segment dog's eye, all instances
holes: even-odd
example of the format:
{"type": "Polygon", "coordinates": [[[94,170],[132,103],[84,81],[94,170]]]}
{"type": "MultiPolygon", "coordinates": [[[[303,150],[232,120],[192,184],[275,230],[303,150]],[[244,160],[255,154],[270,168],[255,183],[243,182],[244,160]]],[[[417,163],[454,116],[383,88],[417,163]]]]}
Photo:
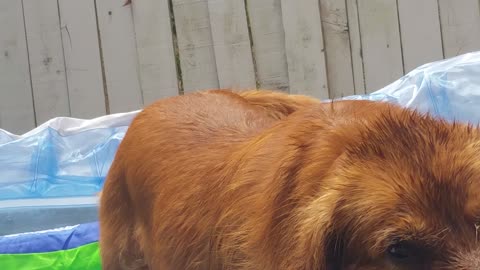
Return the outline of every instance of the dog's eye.
{"type": "Polygon", "coordinates": [[[388,247],[387,252],[387,254],[392,261],[399,263],[408,263],[415,262],[418,258],[419,254],[417,254],[417,250],[411,245],[408,243],[404,243],[400,242],[392,245],[388,247]]]}
{"type": "Polygon", "coordinates": [[[409,258],[411,255],[411,253],[409,249],[405,245],[399,244],[393,244],[395,245],[391,245],[388,249],[388,253],[391,257],[395,259],[402,260],[409,258]]]}

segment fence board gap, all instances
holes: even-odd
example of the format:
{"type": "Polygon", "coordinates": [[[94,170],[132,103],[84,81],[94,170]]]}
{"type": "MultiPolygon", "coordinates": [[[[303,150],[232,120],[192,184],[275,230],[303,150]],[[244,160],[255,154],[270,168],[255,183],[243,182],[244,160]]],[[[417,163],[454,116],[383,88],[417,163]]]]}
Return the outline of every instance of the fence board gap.
{"type": "Polygon", "coordinates": [[[102,52],[107,92],[108,92],[109,110],[111,113],[124,112],[140,109],[143,105],[143,100],[139,78],[138,69],[138,61],[133,23],[131,6],[123,6],[123,1],[111,0],[97,0],[96,3],[99,29],[102,48],[102,52]]]}
{"type": "Polygon", "coordinates": [[[367,92],[373,92],[400,78],[403,74],[403,64],[401,50],[401,42],[399,30],[399,24],[396,0],[374,0],[366,1],[358,0],[358,5],[360,28],[363,56],[365,81],[367,92]]]}
{"type": "Polygon", "coordinates": [[[139,72],[145,105],[149,104],[161,98],[178,95],[179,93],[172,34],[172,30],[169,11],[168,0],[141,0],[132,2],[133,8],[133,17],[139,65],[139,72]]]}
{"type": "Polygon", "coordinates": [[[60,19],[67,76],[71,114],[73,117],[84,118],[92,118],[106,114],[105,100],[103,89],[102,75],[97,30],[97,26],[95,16],[95,4],[93,0],[85,0],[81,1],[73,0],[59,0],[60,12],[60,19]]]}
{"type": "Polygon", "coordinates": [[[400,0],[398,4],[400,25],[403,49],[403,56],[405,71],[406,73],[419,66],[429,62],[439,60],[443,58],[441,33],[440,29],[439,14],[437,0],[425,0],[421,1],[413,0],[400,0]]]}
{"type": "Polygon", "coordinates": [[[285,31],[285,43],[288,67],[288,71],[290,84],[290,92],[305,94],[323,99],[329,98],[328,84],[327,79],[324,44],[322,32],[321,20],[319,2],[315,0],[304,0],[298,1],[282,0],[282,5],[283,23],[285,31]]]}
{"type": "Polygon", "coordinates": [[[249,15],[252,40],[254,61],[256,65],[258,87],[262,88],[289,92],[289,83],[287,63],[285,48],[285,38],[282,21],[281,0],[247,0],[247,11],[249,15]]]}
{"type": "Polygon", "coordinates": [[[211,30],[208,6],[207,0],[174,0],[172,1],[177,33],[177,44],[178,44],[184,92],[189,92],[206,89],[219,88],[219,82],[217,74],[215,55],[211,30]]]}
{"type": "Polygon", "coordinates": [[[24,0],[24,10],[26,30],[32,80],[33,93],[37,123],[40,124],[55,117],[62,116],[70,116],[69,100],[62,41],[60,29],[60,24],[58,6],[56,0],[46,0],[42,1],[30,0],[24,0]]]}
{"type": "Polygon", "coordinates": [[[441,24],[442,28],[444,53],[446,58],[451,57],[470,52],[475,51],[480,49],[480,2],[477,0],[459,0],[455,1],[447,0],[438,0],[439,2],[441,24]]]}
{"type": "Polygon", "coordinates": [[[218,74],[219,84],[220,88],[232,88],[237,89],[252,88],[256,88],[255,76],[247,22],[246,10],[245,9],[244,0],[208,0],[209,15],[215,54],[216,66],[218,74]]]}
{"type": "Polygon", "coordinates": [[[363,60],[363,54],[361,41],[360,28],[360,24],[358,14],[358,9],[357,0],[346,0],[347,14],[348,25],[349,31],[350,44],[351,48],[350,47],[352,62],[352,71],[353,75],[354,83],[355,94],[366,94],[364,71],[363,60]]]}
{"type": "Polygon", "coordinates": [[[351,48],[347,15],[346,2],[335,0],[320,0],[323,32],[323,36],[325,44],[328,84],[330,94],[330,98],[336,98],[353,95],[355,91],[352,64],[351,48]]]}

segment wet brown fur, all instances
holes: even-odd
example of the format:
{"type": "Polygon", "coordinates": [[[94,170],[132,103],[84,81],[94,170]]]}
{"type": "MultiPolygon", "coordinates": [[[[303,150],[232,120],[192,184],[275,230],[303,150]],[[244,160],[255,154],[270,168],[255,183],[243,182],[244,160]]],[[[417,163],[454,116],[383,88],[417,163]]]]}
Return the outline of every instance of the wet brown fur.
{"type": "Polygon", "coordinates": [[[480,164],[478,160],[480,131],[470,126],[449,123],[386,103],[363,101],[339,101],[323,103],[311,98],[266,91],[251,91],[236,93],[224,89],[196,93],[161,100],[143,110],[132,123],[119,148],[105,183],[100,205],[100,240],[103,269],[202,270],[210,269],[261,270],[394,269],[478,269],[476,230],[474,225],[480,221],[480,164]],[[407,266],[393,261],[386,255],[389,245],[399,241],[414,243],[423,261],[407,266]]]}

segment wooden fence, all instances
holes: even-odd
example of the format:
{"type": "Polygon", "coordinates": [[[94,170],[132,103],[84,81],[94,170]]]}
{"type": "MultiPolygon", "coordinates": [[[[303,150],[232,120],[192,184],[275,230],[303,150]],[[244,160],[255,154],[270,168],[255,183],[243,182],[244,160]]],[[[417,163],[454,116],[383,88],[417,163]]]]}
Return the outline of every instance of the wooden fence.
{"type": "Polygon", "coordinates": [[[123,0],[0,0],[0,127],[16,133],[23,132],[56,116],[90,118],[106,114],[137,109],[159,98],[207,88],[230,87],[237,89],[259,87],[312,95],[320,98],[337,97],[374,91],[395,80],[412,69],[424,63],[480,49],[480,0],[133,0],[133,5],[123,6],[123,0]]]}

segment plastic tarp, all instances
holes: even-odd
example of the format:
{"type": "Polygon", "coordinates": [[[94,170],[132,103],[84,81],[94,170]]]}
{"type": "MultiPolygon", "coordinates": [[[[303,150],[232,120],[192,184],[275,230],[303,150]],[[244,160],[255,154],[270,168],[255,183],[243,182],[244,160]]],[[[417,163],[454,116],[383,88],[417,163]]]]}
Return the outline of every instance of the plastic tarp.
{"type": "MultiPolygon", "coordinates": [[[[98,225],[96,211],[96,194],[101,188],[118,146],[124,136],[129,124],[139,111],[111,115],[89,120],[85,120],[61,117],[53,119],[23,135],[15,135],[0,129],[0,217],[0,235],[10,235],[0,237],[0,265],[7,269],[101,269],[98,244],[98,225]],[[67,225],[75,225],[52,230],[38,231],[67,225]]],[[[393,102],[409,108],[413,108],[450,120],[474,123],[480,123],[480,51],[424,65],[416,69],[389,85],[371,94],[350,96],[344,99],[366,99],[393,102]]]]}

